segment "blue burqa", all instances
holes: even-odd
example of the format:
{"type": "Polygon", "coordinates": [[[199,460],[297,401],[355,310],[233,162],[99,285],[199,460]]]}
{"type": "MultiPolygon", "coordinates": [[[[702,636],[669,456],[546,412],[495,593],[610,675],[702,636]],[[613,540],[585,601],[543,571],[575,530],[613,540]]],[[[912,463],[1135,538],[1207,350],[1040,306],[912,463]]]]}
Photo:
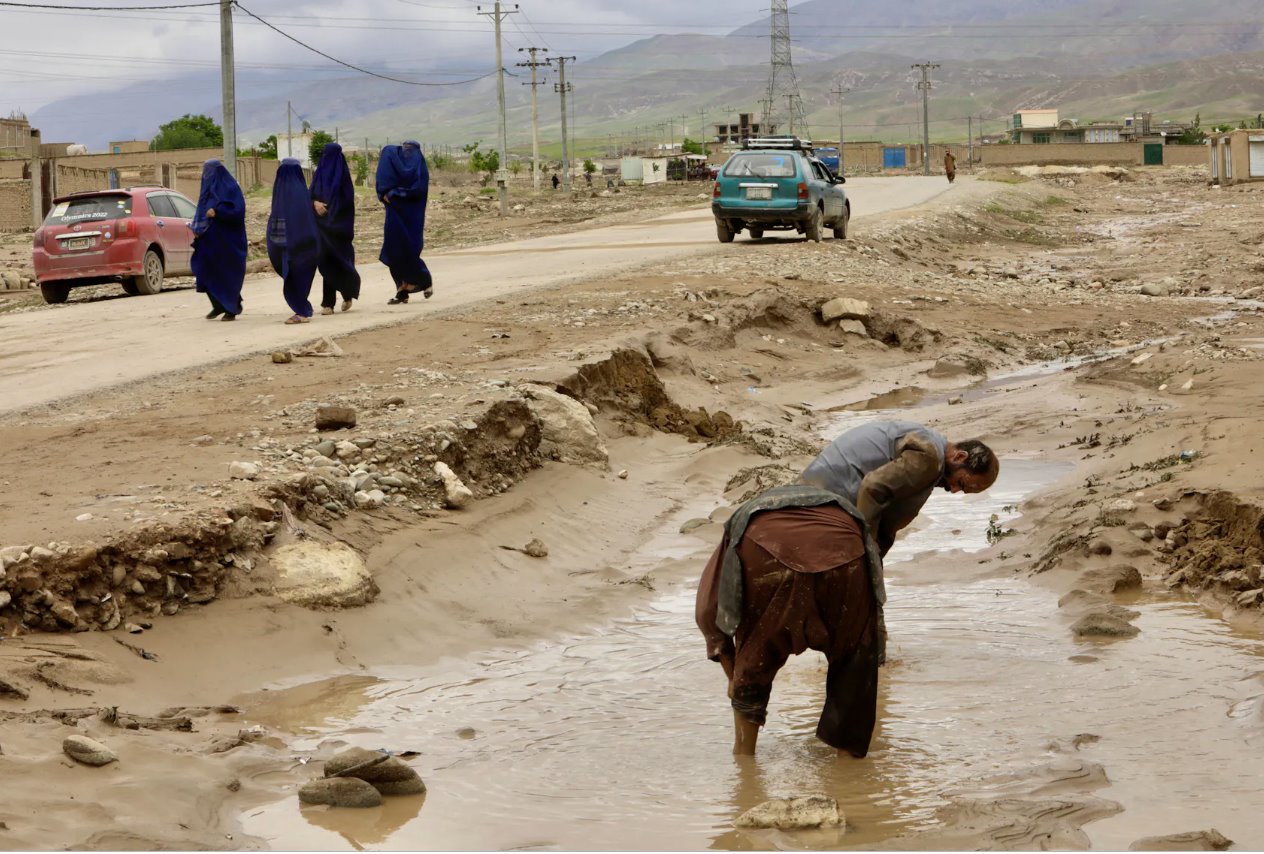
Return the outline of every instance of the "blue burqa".
{"type": "Polygon", "coordinates": [[[213,305],[232,315],[240,314],[242,287],[246,270],[247,240],[244,217],[245,209],[244,195],[238,183],[219,160],[209,159],[204,164],[198,203],[195,215],[189,226],[194,233],[191,267],[195,277],[197,291],[207,293],[213,305]],[[216,216],[208,217],[207,210],[214,210],[216,216]]]}
{"type": "Polygon", "coordinates": [[[312,177],[310,196],[313,201],[319,201],[327,205],[327,213],[316,218],[320,240],[318,268],[323,280],[323,293],[322,306],[333,307],[339,293],[345,301],[359,298],[361,279],[355,267],[355,255],[353,246],[355,214],[355,192],[349,168],[341,146],[336,143],[330,143],[324,146],[319,163],[312,177]]]}
{"type": "Polygon", "coordinates": [[[389,268],[397,289],[406,284],[420,290],[429,289],[432,285],[431,274],[420,256],[424,246],[425,209],[427,204],[429,175],[425,158],[417,142],[407,141],[400,145],[388,145],[383,148],[376,174],[376,190],[379,198],[385,205],[384,241],[379,260],[389,268]]]}
{"type": "Polygon", "coordinates": [[[319,237],[315,214],[301,166],[296,158],[285,158],[279,167],[273,187],[272,206],[267,227],[267,249],[273,268],[283,278],[283,291],[287,303],[297,316],[312,317],[313,311],[309,298],[311,286],[316,272],[319,254],[319,237]]]}

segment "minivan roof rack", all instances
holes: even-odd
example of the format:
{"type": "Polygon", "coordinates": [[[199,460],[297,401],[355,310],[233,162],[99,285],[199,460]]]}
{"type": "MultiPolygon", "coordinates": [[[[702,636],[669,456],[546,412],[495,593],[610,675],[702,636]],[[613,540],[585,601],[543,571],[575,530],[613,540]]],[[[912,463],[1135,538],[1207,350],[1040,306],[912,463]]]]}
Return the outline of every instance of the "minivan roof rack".
{"type": "Polygon", "coordinates": [[[771,137],[753,137],[744,139],[742,143],[743,149],[784,149],[806,151],[810,152],[813,148],[811,141],[794,136],[773,136],[771,137]]]}

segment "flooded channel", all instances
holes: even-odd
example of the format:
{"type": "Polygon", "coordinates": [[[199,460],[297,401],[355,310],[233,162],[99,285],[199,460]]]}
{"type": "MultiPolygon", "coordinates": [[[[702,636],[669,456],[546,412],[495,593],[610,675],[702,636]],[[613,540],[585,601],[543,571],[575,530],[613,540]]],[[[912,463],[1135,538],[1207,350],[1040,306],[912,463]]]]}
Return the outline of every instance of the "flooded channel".
{"type": "Polygon", "coordinates": [[[1086,733],[1100,737],[1078,755],[1103,766],[1111,785],[1094,794],[1121,803],[1123,811],[1085,828],[1096,847],[1123,848],[1136,837],[1213,826],[1240,842],[1264,841],[1264,819],[1231,806],[1253,802],[1262,780],[1246,746],[1264,727],[1264,645],[1180,601],[1138,604],[1140,638],[1106,645],[1075,641],[1051,594],[1018,577],[969,581],[989,518],[1056,480],[1065,470],[1035,461],[1007,460],[998,486],[980,496],[935,495],[913,532],[889,556],[891,663],[884,673],[878,731],[868,759],[843,761],[813,737],[824,681],[824,659],[813,652],[792,661],[778,679],[758,758],[738,760],[729,754],[731,721],[720,667],[706,660],[693,619],[694,586],[708,545],[676,530],[694,507],[669,520],[638,554],[658,588],[652,601],[613,623],[524,648],[493,650],[420,668],[385,669],[261,695],[248,705],[250,720],[290,733],[291,748],[300,756],[327,740],[421,753],[414,761],[430,788],[425,797],[391,800],[386,809],[363,811],[300,807],[293,795],[244,816],[245,831],[285,848],[484,849],[859,847],[938,825],[937,811],[957,793],[986,798],[1040,787],[1024,775],[1053,759],[1049,745],[1086,733]],[[837,799],[848,817],[847,830],[778,841],[732,829],[735,816],[766,798],[823,792],[837,799]]]}

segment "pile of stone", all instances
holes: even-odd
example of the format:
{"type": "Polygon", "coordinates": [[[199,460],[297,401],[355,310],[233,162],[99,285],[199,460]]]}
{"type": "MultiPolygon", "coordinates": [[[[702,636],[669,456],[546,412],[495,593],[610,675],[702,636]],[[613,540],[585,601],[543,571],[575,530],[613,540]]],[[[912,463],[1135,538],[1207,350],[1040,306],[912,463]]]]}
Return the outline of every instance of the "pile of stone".
{"type": "Polygon", "coordinates": [[[359,748],[351,748],[337,754],[325,763],[324,776],[304,784],[298,792],[300,801],[305,804],[341,807],[362,808],[382,806],[384,796],[425,794],[425,784],[415,770],[400,759],[387,753],[359,748]]]}

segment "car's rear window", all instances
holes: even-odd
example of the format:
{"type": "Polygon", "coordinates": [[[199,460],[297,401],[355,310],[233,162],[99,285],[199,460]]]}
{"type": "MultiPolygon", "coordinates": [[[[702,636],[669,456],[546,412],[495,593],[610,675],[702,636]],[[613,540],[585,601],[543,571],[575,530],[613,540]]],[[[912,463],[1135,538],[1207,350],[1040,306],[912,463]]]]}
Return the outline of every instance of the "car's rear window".
{"type": "Polygon", "coordinates": [[[796,176],[796,167],[797,155],[776,153],[734,154],[722,172],[727,177],[792,178],[796,176]]]}
{"type": "Polygon", "coordinates": [[[50,212],[45,221],[45,225],[68,225],[118,219],[132,214],[132,199],[130,195],[102,195],[104,196],[77,198],[57,203],[50,212]]]}

